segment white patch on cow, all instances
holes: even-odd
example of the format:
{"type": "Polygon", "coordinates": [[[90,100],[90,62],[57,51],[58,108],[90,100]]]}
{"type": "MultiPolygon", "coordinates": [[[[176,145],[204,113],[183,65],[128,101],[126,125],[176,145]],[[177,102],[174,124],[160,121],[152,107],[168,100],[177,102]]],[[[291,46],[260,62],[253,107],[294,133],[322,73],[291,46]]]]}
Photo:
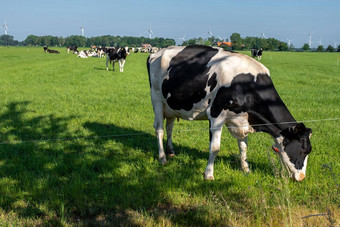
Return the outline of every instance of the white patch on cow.
{"type": "Polygon", "coordinates": [[[215,73],[220,76],[217,77],[219,86],[229,87],[234,77],[240,74],[247,74],[249,73],[255,76],[254,80],[256,83],[256,78],[258,74],[265,74],[270,75],[269,70],[262,64],[248,56],[243,54],[225,51],[221,48],[216,48],[220,50],[210,61],[206,67],[210,67],[209,74],[211,75],[215,73]]]}
{"type": "Polygon", "coordinates": [[[307,155],[304,161],[303,167],[301,171],[305,176],[306,174],[307,164],[308,156],[309,155],[307,155]]]}
{"type": "Polygon", "coordinates": [[[171,59],[175,56],[186,47],[180,47],[172,46],[165,49],[161,49],[161,50],[155,53],[150,55],[149,61],[150,65],[159,65],[156,67],[151,67],[150,70],[150,77],[151,83],[153,86],[152,88],[156,90],[160,90],[164,79],[169,79],[168,70],[170,63],[171,59]]]}

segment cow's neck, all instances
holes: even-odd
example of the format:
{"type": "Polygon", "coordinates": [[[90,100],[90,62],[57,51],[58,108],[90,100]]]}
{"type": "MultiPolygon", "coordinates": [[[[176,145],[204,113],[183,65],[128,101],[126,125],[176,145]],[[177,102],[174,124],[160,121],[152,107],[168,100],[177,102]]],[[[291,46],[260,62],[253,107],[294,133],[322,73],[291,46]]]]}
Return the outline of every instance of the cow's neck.
{"type": "Polygon", "coordinates": [[[257,131],[267,132],[275,138],[280,137],[282,132],[283,131],[288,128],[296,124],[296,121],[292,118],[290,114],[289,115],[281,116],[274,116],[271,114],[262,114],[255,111],[248,111],[249,121],[253,128],[257,131]]]}
{"type": "Polygon", "coordinates": [[[271,79],[268,75],[264,74],[259,74],[257,77],[256,83],[253,95],[255,99],[254,105],[250,108],[249,113],[249,117],[252,125],[255,125],[254,129],[258,131],[262,131],[267,132],[275,138],[279,137],[284,130],[296,124],[295,120],[282,100],[276,90],[273,84],[271,79]]]}

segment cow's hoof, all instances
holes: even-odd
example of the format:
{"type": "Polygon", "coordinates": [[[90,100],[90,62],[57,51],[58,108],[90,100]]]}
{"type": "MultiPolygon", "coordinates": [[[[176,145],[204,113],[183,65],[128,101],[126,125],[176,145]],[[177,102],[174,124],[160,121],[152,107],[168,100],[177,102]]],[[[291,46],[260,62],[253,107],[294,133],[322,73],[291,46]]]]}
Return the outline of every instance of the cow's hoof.
{"type": "Polygon", "coordinates": [[[175,155],[174,151],[171,149],[167,149],[166,152],[169,158],[170,157],[174,157],[175,155]]]}
{"type": "Polygon", "coordinates": [[[166,158],[160,158],[159,160],[162,165],[166,165],[167,163],[167,162],[166,158]]]}
{"type": "Polygon", "coordinates": [[[248,168],[243,169],[242,167],[242,172],[243,170],[244,174],[246,174],[246,175],[251,173],[250,169],[248,168]]]}
{"type": "Polygon", "coordinates": [[[210,175],[208,175],[204,172],[203,174],[204,178],[204,180],[210,181],[214,181],[214,176],[212,175],[208,176],[210,175]]]}

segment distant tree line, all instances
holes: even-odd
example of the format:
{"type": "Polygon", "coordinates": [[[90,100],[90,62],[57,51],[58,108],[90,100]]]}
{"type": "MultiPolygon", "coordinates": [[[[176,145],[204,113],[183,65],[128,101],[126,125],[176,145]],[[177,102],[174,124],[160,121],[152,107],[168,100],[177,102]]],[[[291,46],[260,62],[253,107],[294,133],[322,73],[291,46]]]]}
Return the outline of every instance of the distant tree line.
{"type": "Polygon", "coordinates": [[[5,35],[0,36],[0,45],[21,46],[71,46],[76,45],[80,47],[89,47],[94,45],[99,46],[122,46],[139,47],[142,43],[146,43],[150,44],[155,47],[159,47],[160,48],[170,46],[176,44],[174,39],[164,38],[152,38],[152,39],[144,37],[127,37],[113,36],[109,35],[87,38],[82,36],[74,35],[65,38],[61,37],[53,36],[41,36],[29,35],[24,41],[20,42],[13,39],[13,36],[5,35]]]}
{"type": "MultiPolygon", "coordinates": [[[[203,37],[198,38],[194,38],[184,41],[182,45],[186,46],[189,45],[201,44],[202,45],[216,45],[220,42],[229,42],[232,44],[220,46],[227,50],[244,50],[264,48],[262,49],[267,50],[289,51],[296,50],[296,49],[292,44],[288,47],[288,43],[280,41],[274,38],[246,37],[243,39],[239,33],[233,33],[230,37],[230,39],[223,39],[213,36],[206,39],[202,38],[203,37]]],[[[326,49],[326,51],[331,52],[335,51],[340,52],[340,45],[334,48],[330,44],[326,49]]],[[[310,49],[308,44],[306,44],[300,49],[303,51],[309,51],[310,49]]],[[[323,46],[318,46],[315,51],[324,51],[323,46]]]]}
{"type": "MultiPolygon", "coordinates": [[[[176,45],[175,39],[163,38],[152,38],[124,36],[114,36],[108,35],[89,38],[77,35],[73,35],[66,38],[48,35],[46,36],[41,36],[29,35],[24,41],[20,42],[14,39],[14,37],[10,35],[2,35],[0,38],[0,45],[3,46],[71,46],[76,45],[79,47],[89,47],[94,45],[99,46],[122,46],[139,47],[143,43],[147,43],[159,48],[171,46],[172,45],[176,45]]],[[[205,39],[201,37],[187,40],[182,43],[183,46],[198,44],[211,46],[223,41],[232,43],[229,45],[222,45],[223,48],[227,50],[232,50],[257,49],[262,48],[265,50],[291,51],[297,49],[292,45],[288,46],[288,44],[273,38],[247,37],[243,38],[239,33],[233,33],[230,37],[230,39],[223,39],[213,36],[205,39]]],[[[329,46],[325,49],[321,44],[313,50],[321,52],[323,51],[332,52],[336,51],[340,53],[340,45],[336,47],[329,46]]],[[[300,49],[302,51],[310,51],[311,49],[308,44],[304,44],[300,49]]]]}

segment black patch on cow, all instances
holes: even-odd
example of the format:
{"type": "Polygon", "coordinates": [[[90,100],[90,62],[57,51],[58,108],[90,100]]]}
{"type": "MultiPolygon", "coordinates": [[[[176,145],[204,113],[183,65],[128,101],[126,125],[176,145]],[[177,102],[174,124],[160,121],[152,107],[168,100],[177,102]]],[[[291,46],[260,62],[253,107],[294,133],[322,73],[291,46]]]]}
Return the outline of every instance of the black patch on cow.
{"type": "Polygon", "coordinates": [[[210,91],[211,93],[216,86],[217,84],[217,75],[215,72],[210,78],[208,81],[208,86],[210,87],[210,91]]]}
{"type": "Polygon", "coordinates": [[[234,77],[229,87],[223,87],[219,88],[211,108],[211,116],[216,119],[223,110],[229,110],[236,113],[247,112],[249,117],[248,121],[256,131],[268,132],[275,137],[279,136],[282,130],[292,125],[291,123],[287,124],[280,124],[283,122],[295,122],[294,118],[292,117],[284,103],[282,101],[275,89],[270,77],[266,74],[261,74],[257,75],[256,80],[254,75],[249,73],[247,74],[240,74],[234,77]]]}
{"type": "Polygon", "coordinates": [[[151,83],[150,72],[150,56],[148,56],[147,61],[147,69],[149,78],[149,82],[150,88],[152,87],[151,83]]]}
{"type": "Polygon", "coordinates": [[[211,125],[211,121],[209,118],[209,141],[211,144],[212,136],[211,125]]]}
{"type": "MultiPolygon", "coordinates": [[[[173,109],[178,110],[183,109],[187,111],[191,110],[194,104],[202,100],[207,95],[205,90],[208,80],[208,74],[210,67],[206,67],[211,58],[217,54],[218,50],[207,46],[188,46],[171,59],[169,67],[169,79],[164,79],[162,86],[162,93],[168,104],[173,109]],[[169,93],[170,97],[168,98],[169,93]]],[[[210,82],[211,86],[215,87],[217,83],[215,74],[210,82]]]]}

